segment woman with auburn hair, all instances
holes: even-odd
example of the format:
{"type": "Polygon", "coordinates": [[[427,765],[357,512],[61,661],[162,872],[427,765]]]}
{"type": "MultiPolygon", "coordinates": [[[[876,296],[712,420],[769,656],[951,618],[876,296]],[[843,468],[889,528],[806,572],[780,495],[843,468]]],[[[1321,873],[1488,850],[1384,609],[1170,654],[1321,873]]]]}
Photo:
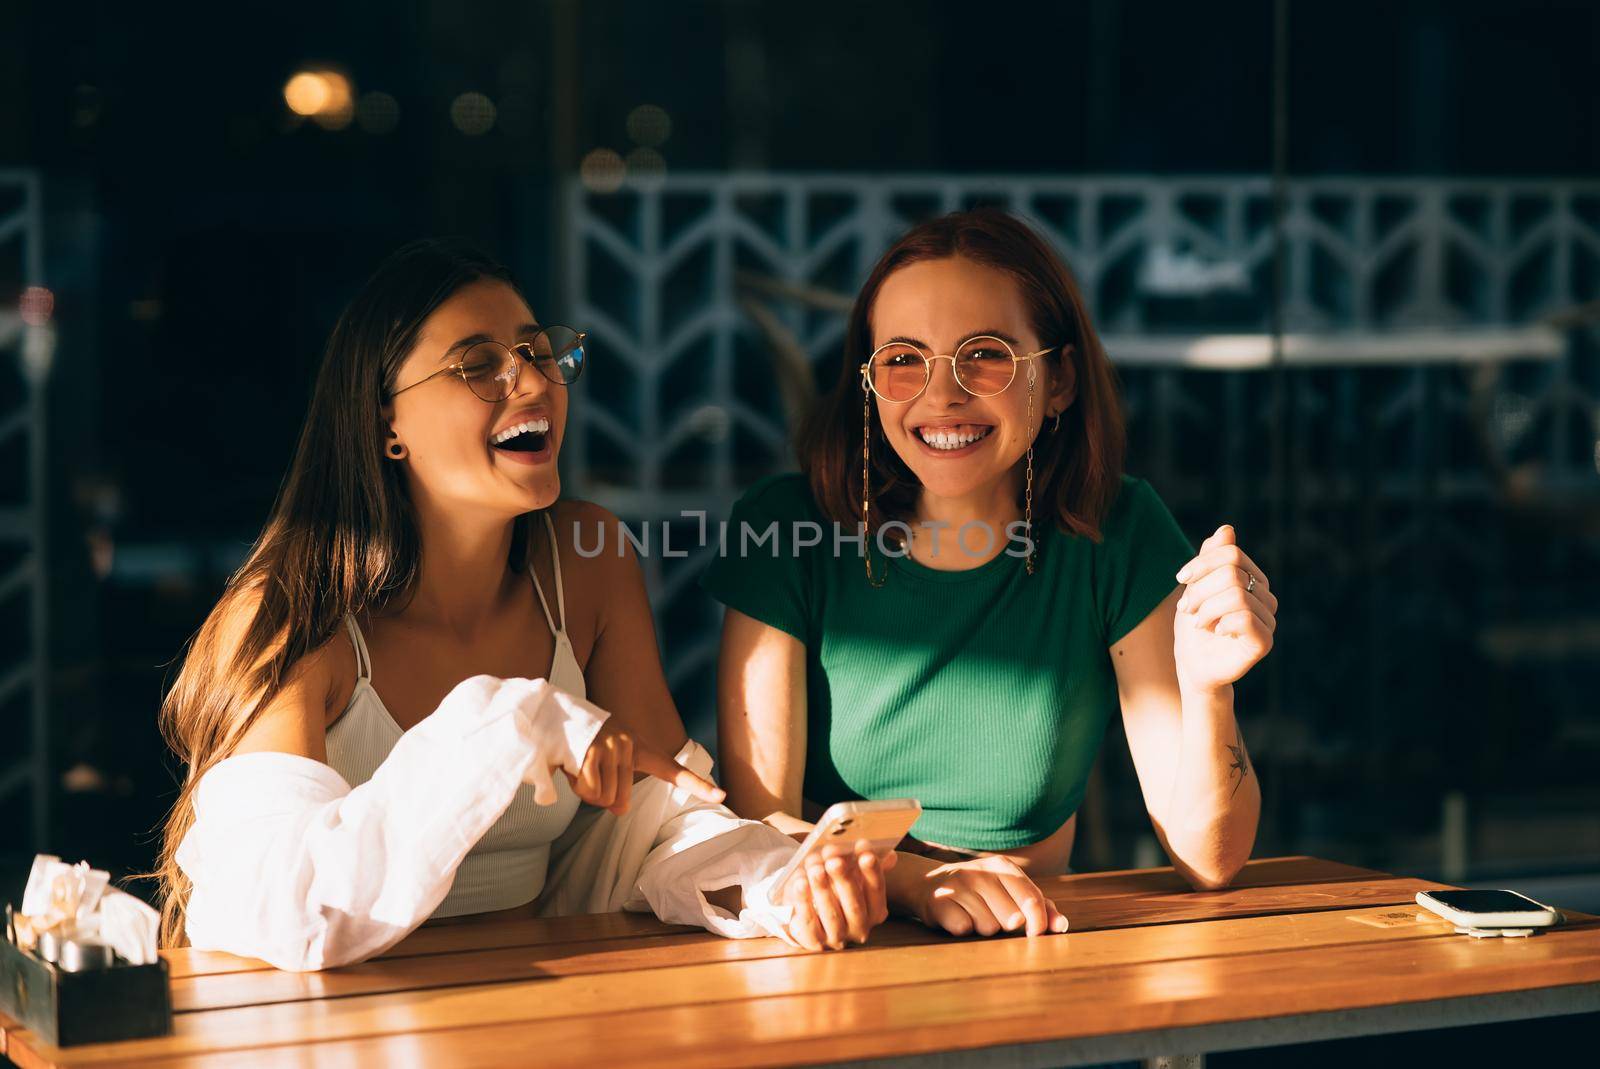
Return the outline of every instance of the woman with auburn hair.
{"type": "Polygon", "coordinates": [[[686,736],[663,677],[641,570],[632,553],[583,557],[574,551],[580,527],[618,522],[594,504],[559,500],[558,458],[572,382],[584,367],[585,335],[537,321],[505,269],[459,241],[420,241],[390,256],[343,313],[328,344],[295,456],[269,523],[193,642],[162,708],[162,727],[188,772],[166,828],[160,867],[164,941],[255,956],[284,969],[317,969],[356,962],[385,950],[427,919],[512,910],[562,913],[631,908],[735,937],[774,935],[811,950],[863,940],[886,913],[881,865],[868,849],[809,860],[784,888],[772,885],[797,848],[789,837],[723,809],[706,752],[686,736]]]}
{"type": "Polygon", "coordinates": [[[910,230],[877,262],[850,312],[841,376],[801,431],[800,473],[763,479],[735,505],[726,546],[702,582],[726,607],[718,686],[720,755],[731,808],[793,834],[838,799],[916,797],[924,809],[888,881],[890,907],[954,934],[1065,931],[1067,922],[1029,877],[1067,872],[1079,805],[1111,712],[1119,707],[1154,832],[1177,868],[1196,889],[1225,887],[1250,855],[1261,801],[1234,715],[1232,684],[1271,649],[1277,603],[1264,574],[1223,525],[1196,552],[1150,485],[1123,473],[1124,425],[1115,379],[1071,274],[1049,245],[1020,220],[985,208],[930,220],[910,230]],[[749,552],[741,531],[763,533],[776,522],[779,542],[749,552]]]}

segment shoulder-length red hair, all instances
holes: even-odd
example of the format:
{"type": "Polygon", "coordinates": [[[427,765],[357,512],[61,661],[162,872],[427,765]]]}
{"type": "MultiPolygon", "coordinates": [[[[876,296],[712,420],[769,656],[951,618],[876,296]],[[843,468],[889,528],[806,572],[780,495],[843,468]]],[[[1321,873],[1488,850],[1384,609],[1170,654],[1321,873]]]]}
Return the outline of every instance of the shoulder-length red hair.
{"type": "MultiPolygon", "coordinates": [[[[898,240],[873,267],[849,314],[842,366],[836,384],[806,419],[798,439],[797,454],[818,506],[831,520],[852,528],[862,523],[862,390],[859,369],[873,351],[870,316],[883,281],[897,269],[915,262],[958,257],[1005,272],[1016,281],[1041,344],[1058,346],[1047,358],[1059,372],[1064,353],[1076,371],[1076,393],[1057,430],[1045,427],[1035,441],[1035,498],[1047,516],[1052,509],[1062,530],[1099,540],[1101,522],[1118,492],[1125,454],[1125,428],[1115,373],[1095,332],[1076,280],[1050,245],[1020,219],[1000,209],[984,208],[950,214],[918,224],[898,240]]],[[[871,472],[874,528],[892,519],[910,520],[919,483],[883,437],[874,406],[868,405],[872,429],[871,472]]]]}

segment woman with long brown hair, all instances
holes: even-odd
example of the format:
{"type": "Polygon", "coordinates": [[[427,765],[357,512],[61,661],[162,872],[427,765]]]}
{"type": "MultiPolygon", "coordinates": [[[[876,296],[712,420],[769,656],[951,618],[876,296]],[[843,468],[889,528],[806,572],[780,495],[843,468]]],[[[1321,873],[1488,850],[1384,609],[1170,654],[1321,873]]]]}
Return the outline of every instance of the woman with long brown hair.
{"type": "Polygon", "coordinates": [[[664,681],[641,572],[633,554],[576,554],[580,526],[617,523],[597,505],[561,500],[557,457],[569,402],[566,387],[584,367],[585,335],[537,321],[505,269],[463,243],[431,241],[410,244],[384,263],[343,313],[329,341],[295,457],[268,525],[194,640],[161,711],[164,733],[188,768],[165,833],[160,869],[165,940],[259,957],[283,968],[314,969],[358,961],[386,948],[426,919],[508,910],[637,908],[733,936],[776,935],[813,950],[861,940],[884,915],[882,873],[870,851],[810,865],[782,889],[771,884],[795,850],[793,839],[722,809],[707,753],[686,736],[664,681]],[[616,833],[618,820],[634,820],[614,849],[592,836],[616,833]]]}
{"type": "Polygon", "coordinates": [[[1114,375],[1071,274],[1049,245],[1018,218],[990,208],[940,217],[913,228],[879,260],[849,314],[840,378],[801,432],[800,472],[758,482],[734,508],[727,551],[707,570],[704,586],[727,606],[719,675],[719,744],[732,809],[795,833],[823,806],[847,798],[918,797],[924,810],[889,882],[895,909],[957,934],[1065,930],[1066,921],[1029,877],[1067,871],[1078,808],[1110,714],[1119,707],[1148,813],[1174,865],[1198,889],[1225,886],[1250,854],[1260,798],[1234,715],[1232,684],[1270,650],[1277,603],[1262,572],[1223,525],[1196,552],[1148,483],[1123,474],[1124,426],[1114,375]],[[777,547],[742,553],[744,529],[762,533],[777,524],[777,547]]]}

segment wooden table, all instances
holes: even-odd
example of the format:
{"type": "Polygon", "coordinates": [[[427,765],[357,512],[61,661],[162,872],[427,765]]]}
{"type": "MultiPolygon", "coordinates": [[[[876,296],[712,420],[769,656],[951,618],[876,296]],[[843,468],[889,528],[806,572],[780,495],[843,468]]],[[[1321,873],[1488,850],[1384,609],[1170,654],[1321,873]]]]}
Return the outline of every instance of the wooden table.
{"type": "Polygon", "coordinates": [[[879,927],[868,946],[824,954],[800,954],[776,939],[734,941],[628,914],[466,923],[425,928],[366,965],[317,974],[280,973],[252,960],[188,950],[171,951],[176,1030],[169,1038],[56,1049],[0,1017],[0,1050],[24,1068],[55,1066],[550,1065],[767,1066],[898,1058],[919,1064],[1059,1065],[1210,1051],[1600,1010],[1600,919],[1575,914],[1569,925],[1528,939],[1471,940],[1438,921],[1418,921],[1414,893],[1441,885],[1303,857],[1253,861],[1228,891],[1194,894],[1169,868],[1048,879],[1043,885],[1071,920],[1072,932],[1039,938],[951,939],[901,921],[879,927]]]}

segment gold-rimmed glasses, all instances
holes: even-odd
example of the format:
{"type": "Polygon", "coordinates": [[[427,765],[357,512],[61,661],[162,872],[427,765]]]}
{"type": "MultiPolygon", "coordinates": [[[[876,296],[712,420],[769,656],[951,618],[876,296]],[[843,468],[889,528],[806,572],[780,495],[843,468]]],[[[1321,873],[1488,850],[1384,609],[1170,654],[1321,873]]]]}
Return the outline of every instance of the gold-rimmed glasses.
{"type": "Polygon", "coordinates": [[[581,373],[585,362],[587,333],[563,326],[550,325],[541,328],[531,341],[522,342],[510,348],[491,340],[476,342],[464,352],[462,359],[394,392],[392,397],[446,374],[457,374],[480,399],[491,404],[505,399],[515,390],[521,364],[525,361],[551,382],[565,386],[575,381],[581,373]]]}
{"type": "Polygon", "coordinates": [[[961,342],[952,354],[930,354],[917,345],[902,341],[889,342],[875,350],[861,368],[863,386],[885,401],[900,404],[911,402],[924,391],[931,380],[933,361],[951,360],[956,382],[972,396],[991,397],[1000,394],[1014,381],[1018,364],[1036,359],[1060,347],[1054,346],[1023,354],[1017,354],[1005,340],[991,335],[978,335],[961,342]]]}

